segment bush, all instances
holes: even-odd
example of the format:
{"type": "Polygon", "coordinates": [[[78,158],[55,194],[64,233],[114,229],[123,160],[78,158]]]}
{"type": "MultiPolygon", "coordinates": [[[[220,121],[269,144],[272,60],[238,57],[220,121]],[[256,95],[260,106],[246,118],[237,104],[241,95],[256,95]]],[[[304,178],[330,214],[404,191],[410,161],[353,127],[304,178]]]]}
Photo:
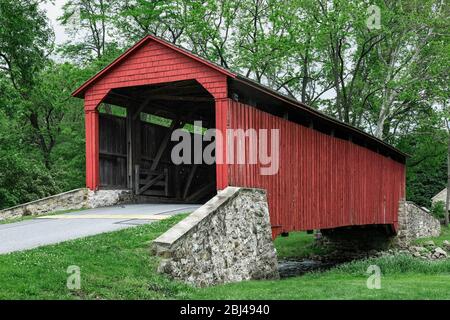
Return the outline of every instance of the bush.
{"type": "Polygon", "coordinates": [[[435,218],[439,219],[443,219],[445,216],[445,202],[443,201],[437,201],[437,202],[433,204],[431,209],[431,213],[435,218]]]}
{"type": "Polygon", "coordinates": [[[32,156],[27,157],[26,155],[15,153],[0,153],[0,178],[0,209],[9,207],[23,203],[35,200],[60,192],[54,180],[46,168],[38,162],[33,161],[32,156]]]}

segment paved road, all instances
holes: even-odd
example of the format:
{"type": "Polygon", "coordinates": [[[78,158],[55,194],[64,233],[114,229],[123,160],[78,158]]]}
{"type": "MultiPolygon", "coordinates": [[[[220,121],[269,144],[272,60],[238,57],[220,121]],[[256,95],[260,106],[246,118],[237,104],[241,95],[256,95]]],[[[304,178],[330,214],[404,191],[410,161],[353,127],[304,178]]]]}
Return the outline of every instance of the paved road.
{"type": "Polygon", "coordinates": [[[52,244],[83,237],[126,228],[142,224],[150,223],[164,218],[171,215],[193,211],[201,205],[167,204],[137,204],[85,210],[59,215],[41,217],[14,223],[0,225],[0,254],[29,249],[45,245],[52,244]]]}

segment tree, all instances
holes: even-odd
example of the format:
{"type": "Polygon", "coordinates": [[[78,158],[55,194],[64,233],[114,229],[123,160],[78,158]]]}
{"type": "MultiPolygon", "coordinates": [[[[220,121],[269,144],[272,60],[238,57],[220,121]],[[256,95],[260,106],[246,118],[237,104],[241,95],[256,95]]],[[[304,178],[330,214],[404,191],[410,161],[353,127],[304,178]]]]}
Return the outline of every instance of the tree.
{"type": "Polygon", "coordinates": [[[10,207],[19,203],[23,203],[47,196],[56,192],[60,191],[57,186],[53,178],[40,160],[36,150],[26,143],[26,136],[23,129],[25,126],[14,108],[21,98],[8,79],[0,75],[0,88],[2,93],[0,97],[0,168],[0,208],[10,207]]]}
{"type": "Polygon", "coordinates": [[[113,22],[116,27],[121,31],[122,35],[117,38],[129,42],[134,42],[150,33],[164,38],[173,43],[179,43],[181,36],[183,35],[187,25],[192,6],[195,6],[198,1],[190,0],[157,0],[153,1],[139,0],[127,0],[117,2],[115,8],[115,18],[113,22]]]}
{"type": "Polygon", "coordinates": [[[109,22],[111,18],[114,1],[98,0],[68,0],[63,7],[63,15],[57,19],[66,27],[71,39],[64,45],[62,50],[65,55],[73,57],[77,60],[86,61],[86,59],[101,58],[104,54],[108,44],[108,34],[109,22]]]}
{"type": "Polygon", "coordinates": [[[0,72],[5,72],[15,89],[21,94],[24,99],[27,99],[30,90],[33,86],[35,82],[34,74],[41,69],[52,49],[54,37],[52,30],[49,28],[47,19],[44,13],[38,8],[41,1],[35,0],[1,0],[0,5],[0,72]]]}
{"type": "Polygon", "coordinates": [[[38,81],[31,91],[29,101],[31,106],[26,108],[34,111],[26,115],[31,125],[29,132],[25,129],[29,143],[37,147],[42,155],[44,164],[47,169],[51,169],[53,163],[52,158],[52,154],[63,129],[63,125],[66,115],[70,112],[72,107],[76,102],[71,99],[71,92],[75,87],[79,79],[75,78],[77,73],[74,66],[67,63],[61,64],[49,63],[45,68],[36,75],[38,81]]]}
{"type": "MultiPolygon", "coordinates": [[[[45,15],[39,8],[40,1],[15,1],[5,0],[0,3],[0,19],[2,27],[0,31],[0,68],[9,80],[16,92],[21,98],[14,107],[22,120],[26,120],[31,128],[32,134],[36,137],[38,146],[46,159],[51,150],[46,142],[45,133],[40,126],[38,120],[42,115],[34,103],[35,87],[39,83],[37,76],[44,67],[48,60],[48,55],[51,51],[53,47],[53,34],[48,25],[47,19],[45,15]]],[[[48,161],[44,160],[47,166],[48,161]]]]}
{"type": "Polygon", "coordinates": [[[446,198],[445,215],[445,226],[449,227],[449,220],[450,200],[450,121],[450,117],[449,117],[445,120],[446,124],[447,132],[448,136],[447,155],[447,194],[446,198]]]}
{"type": "Polygon", "coordinates": [[[420,92],[424,82],[432,82],[442,76],[442,68],[439,73],[433,72],[433,63],[440,60],[440,56],[447,53],[440,50],[439,43],[444,39],[445,27],[442,23],[448,10],[443,1],[419,1],[407,2],[402,1],[398,2],[388,2],[383,13],[385,17],[384,22],[383,35],[386,39],[377,46],[377,66],[381,75],[375,83],[380,90],[379,105],[374,135],[381,139],[388,134],[396,115],[408,112],[420,101],[425,98],[430,100],[430,97],[424,97],[420,92]]]}

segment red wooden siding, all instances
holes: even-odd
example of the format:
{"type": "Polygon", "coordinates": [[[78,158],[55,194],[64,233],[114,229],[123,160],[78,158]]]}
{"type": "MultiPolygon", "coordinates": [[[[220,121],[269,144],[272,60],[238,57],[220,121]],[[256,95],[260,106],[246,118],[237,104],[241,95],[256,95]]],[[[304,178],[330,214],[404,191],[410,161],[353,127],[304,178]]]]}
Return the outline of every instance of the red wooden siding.
{"type": "Polygon", "coordinates": [[[398,203],[405,195],[405,169],[403,164],[346,140],[336,138],[261,111],[255,108],[231,100],[229,104],[228,120],[230,128],[280,129],[280,164],[278,174],[271,176],[260,175],[259,164],[253,165],[228,164],[228,185],[263,188],[267,190],[272,227],[274,228],[274,235],[295,230],[306,230],[356,225],[379,224],[390,224],[396,226],[398,203]]]}

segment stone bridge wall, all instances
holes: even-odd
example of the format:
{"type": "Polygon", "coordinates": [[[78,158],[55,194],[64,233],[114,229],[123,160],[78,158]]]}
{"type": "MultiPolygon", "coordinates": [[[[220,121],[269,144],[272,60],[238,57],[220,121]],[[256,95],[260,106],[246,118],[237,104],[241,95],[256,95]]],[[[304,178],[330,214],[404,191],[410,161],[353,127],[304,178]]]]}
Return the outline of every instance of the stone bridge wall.
{"type": "Polygon", "coordinates": [[[106,190],[92,191],[86,188],[80,188],[34,201],[23,204],[2,210],[0,210],[0,220],[24,216],[37,215],[35,216],[42,215],[58,211],[82,209],[85,208],[92,208],[109,206],[121,203],[132,202],[132,197],[130,191],[126,190],[106,190]]]}
{"type": "Polygon", "coordinates": [[[154,241],[152,245],[155,253],[163,258],[159,266],[158,271],[196,286],[203,286],[254,279],[270,279],[279,278],[276,255],[271,236],[271,228],[265,190],[228,187],[216,196],[154,241]]]}
{"type": "Polygon", "coordinates": [[[412,202],[408,201],[401,201],[399,207],[398,220],[399,228],[397,236],[399,243],[407,243],[419,238],[432,237],[439,236],[441,229],[439,220],[434,217],[428,212],[424,210],[412,202]]]}
{"type": "Polygon", "coordinates": [[[345,256],[358,256],[362,253],[371,250],[384,250],[393,246],[408,247],[414,239],[440,236],[440,222],[429,213],[410,201],[401,201],[399,206],[398,219],[398,227],[397,234],[394,234],[393,229],[388,225],[349,226],[331,229],[320,230],[324,238],[323,242],[333,247],[345,256]]]}

